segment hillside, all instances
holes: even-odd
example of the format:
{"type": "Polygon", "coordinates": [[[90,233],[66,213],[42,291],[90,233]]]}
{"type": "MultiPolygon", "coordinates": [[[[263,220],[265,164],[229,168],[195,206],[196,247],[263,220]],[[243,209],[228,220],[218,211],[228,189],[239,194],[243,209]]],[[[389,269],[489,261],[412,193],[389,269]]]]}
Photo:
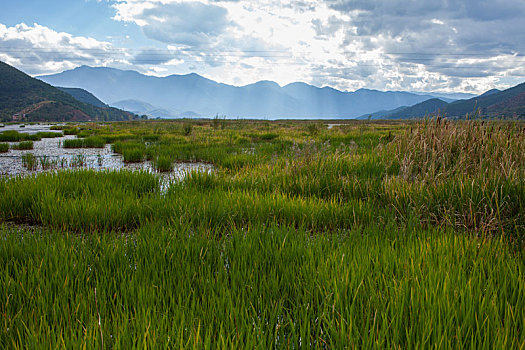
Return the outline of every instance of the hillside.
{"type": "MultiPolygon", "coordinates": [[[[460,100],[448,103],[439,99],[431,99],[410,107],[400,108],[393,110],[376,112],[371,114],[373,119],[401,119],[420,118],[434,114],[439,113],[451,118],[465,118],[467,114],[479,113],[481,117],[490,118],[525,118],[525,82],[514,87],[502,91],[495,89],[490,90],[479,96],[465,100],[460,100]]],[[[359,119],[366,119],[368,115],[364,115],[359,119]]]]}
{"type": "Polygon", "coordinates": [[[437,113],[445,108],[448,104],[448,103],[439,99],[431,99],[410,107],[408,107],[402,110],[394,112],[388,115],[389,119],[401,119],[414,118],[431,115],[437,113]]]}
{"type": "Polygon", "coordinates": [[[96,120],[100,121],[111,120],[129,120],[135,118],[133,114],[114,108],[108,107],[102,108],[87,104],[79,101],[69,94],[37,79],[33,78],[11,66],[0,61],[0,120],[7,121],[12,121],[15,114],[21,115],[18,120],[27,121],[79,121],[96,120]]]}
{"type": "Polygon", "coordinates": [[[482,95],[468,100],[462,100],[451,103],[445,109],[446,114],[451,117],[463,117],[468,113],[472,113],[479,110],[482,116],[493,117],[511,116],[510,114],[517,114],[517,116],[525,117],[525,104],[520,103],[520,97],[525,91],[525,82],[514,87],[501,91],[482,95]]]}
{"type": "Polygon", "coordinates": [[[159,108],[152,105],[148,103],[137,100],[124,100],[122,101],[118,101],[111,104],[114,107],[129,111],[139,115],[146,115],[153,118],[175,118],[180,117],[180,112],[159,108]]]}
{"type": "Polygon", "coordinates": [[[318,87],[303,83],[293,83],[283,86],[271,81],[261,81],[243,86],[236,86],[219,83],[194,73],[183,75],[174,75],[159,77],[144,75],[134,71],[125,71],[112,68],[83,66],[57,74],[38,77],[54,86],[78,87],[88,90],[111,105],[117,104],[122,107],[121,102],[133,100],[152,106],[158,111],[178,114],[182,111],[192,111],[191,115],[200,115],[204,117],[212,117],[218,114],[230,117],[279,118],[353,118],[380,110],[388,110],[404,106],[410,106],[434,97],[435,96],[393,91],[382,91],[363,89],[351,92],[338,90],[328,87],[318,87]]]}
{"type": "Polygon", "coordinates": [[[79,101],[96,107],[105,108],[109,106],[103,102],[89,92],[83,89],[79,88],[75,88],[57,87],[57,89],[67,93],[79,101]]]}

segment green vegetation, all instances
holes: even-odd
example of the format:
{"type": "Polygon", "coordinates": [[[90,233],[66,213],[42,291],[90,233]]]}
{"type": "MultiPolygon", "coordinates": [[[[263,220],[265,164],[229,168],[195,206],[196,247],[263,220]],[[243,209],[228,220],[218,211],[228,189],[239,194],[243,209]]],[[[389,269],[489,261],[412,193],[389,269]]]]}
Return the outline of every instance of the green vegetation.
{"type": "Polygon", "coordinates": [[[474,121],[452,123],[440,119],[418,123],[349,121],[328,131],[321,123],[295,122],[214,120],[114,123],[107,125],[78,125],[89,137],[111,142],[113,150],[129,161],[148,159],[158,171],[171,171],[174,162],[201,161],[215,164],[214,172],[190,172],[183,180],[165,184],[157,174],[141,171],[100,171],[77,169],[0,180],[0,246],[0,294],[6,298],[0,305],[0,343],[13,348],[36,342],[46,348],[112,347],[223,348],[421,348],[432,347],[477,348],[519,348],[525,346],[525,263],[523,245],[525,229],[525,150],[524,124],[474,121]],[[191,132],[186,134],[186,124],[191,122],[191,132]]]}
{"type": "Polygon", "coordinates": [[[19,143],[12,145],[12,149],[21,150],[32,150],[33,148],[33,141],[23,141],[19,143]]]}
{"type": "MultiPolygon", "coordinates": [[[[22,162],[24,167],[28,170],[33,171],[37,169],[38,164],[38,160],[36,156],[34,154],[30,153],[26,153],[22,155],[22,162]]],[[[17,195],[13,193],[12,195],[16,195],[15,196],[17,195]]]]}
{"type": "Polygon", "coordinates": [[[9,151],[9,144],[7,143],[0,143],[0,153],[5,153],[9,151]]]}
{"type": "Polygon", "coordinates": [[[35,135],[40,138],[53,138],[60,137],[64,135],[62,132],[39,132],[35,135]]]}
{"type": "Polygon", "coordinates": [[[106,144],[105,140],[103,138],[95,136],[90,137],[74,139],[67,139],[63,141],[63,147],[66,148],[104,148],[106,144]]]}
{"type": "Polygon", "coordinates": [[[20,133],[14,130],[8,130],[1,133],[0,134],[0,141],[5,142],[11,142],[30,141],[37,141],[41,139],[37,134],[34,134],[20,133]]]}
{"type": "Polygon", "coordinates": [[[168,172],[172,170],[173,170],[173,160],[170,156],[166,155],[158,155],[153,161],[153,165],[154,169],[160,172],[168,172]]]}

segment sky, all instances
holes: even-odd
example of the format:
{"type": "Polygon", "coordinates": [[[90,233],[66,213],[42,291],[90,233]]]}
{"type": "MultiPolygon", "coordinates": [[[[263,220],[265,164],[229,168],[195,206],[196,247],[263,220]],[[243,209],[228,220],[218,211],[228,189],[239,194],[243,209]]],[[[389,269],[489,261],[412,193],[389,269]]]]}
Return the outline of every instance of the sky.
{"type": "Polygon", "coordinates": [[[525,81],[525,1],[521,0],[299,0],[295,1],[261,0],[256,1],[234,0],[68,0],[2,0],[0,15],[0,59],[33,76],[56,73],[83,65],[110,67],[135,70],[145,74],[160,76],[193,72],[222,83],[244,85],[263,80],[271,80],[283,85],[297,81],[349,91],[364,88],[386,90],[481,93],[493,88],[504,89],[525,81]]]}

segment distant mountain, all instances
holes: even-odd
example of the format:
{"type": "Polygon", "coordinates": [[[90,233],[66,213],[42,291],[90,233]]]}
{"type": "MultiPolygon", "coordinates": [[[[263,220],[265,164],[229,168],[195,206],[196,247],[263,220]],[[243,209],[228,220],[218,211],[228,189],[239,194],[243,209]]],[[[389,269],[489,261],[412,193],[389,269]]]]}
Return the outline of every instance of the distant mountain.
{"type": "Polygon", "coordinates": [[[129,120],[135,117],[133,114],[113,108],[101,108],[78,101],[71,95],[41,81],[33,78],[7,64],[0,62],[0,119],[4,121],[16,120],[27,121],[76,121],[99,120],[129,120]]]}
{"type": "MultiPolygon", "coordinates": [[[[194,73],[185,75],[173,75],[165,77],[156,77],[144,75],[134,71],[126,71],[110,68],[95,68],[84,66],[61,73],[39,77],[52,85],[84,88],[112,105],[131,100],[141,101],[161,110],[174,112],[187,111],[193,115],[212,117],[218,114],[231,117],[278,118],[352,118],[379,110],[388,110],[404,106],[410,106],[434,97],[430,95],[424,95],[405,92],[384,92],[375,90],[361,89],[354,92],[344,92],[328,87],[320,88],[303,83],[293,83],[282,87],[272,81],[262,81],[244,86],[233,86],[216,82],[194,73]]],[[[123,108],[123,104],[117,104],[123,108]]]]}
{"type": "Polygon", "coordinates": [[[477,97],[483,97],[488,96],[501,92],[501,90],[495,89],[491,89],[480,95],[477,97]]]}
{"type": "Polygon", "coordinates": [[[477,95],[469,93],[450,93],[428,92],[415,92],[413,93],[424,95],[431,95],[444,101],[449,103],[458,100],[464,99],[468,99],[476,97],[477,95]]]}
{"type": "MultiPolygon", "coordinates": [[[[438,113],[453,118],[464,118],[467,114],[471,114],[479,112],[482,117],[497,118],[514,117],[525,118],[525,82],[514,87],[502,91],[495,89],[490,90],[479,96],[465,100],[460,100],[448,103],[439,99],[430,99],[421,103],[409,107],[387,111],[373,113],[372,117],[376,119],[398,119],[419,118],[438,113]]],[[[368,116],[364,115],[359,118],[364,119],[368,116]]]]}
{"type": "Polygon", "coordinates": [[[429,116],[438,112],[446,107],[449,104],[441,99],[433,98],[410,107],[405,108],[402,110],[395,111],[387,116],[390,119],[398,119],[415,118],[423,116],[429,116]]]}
{"type": "Polygon", "coordinates": [[[108,105],[99,100],[99,99],[89,92],[83,89],[78,88],[74,88],[56,87],[60,90],[69,94],[79,101],[94,106],[102,108],[106,108],[109,107],[108,105]]]}
{"type": "Polygon", "coordinates": [[[157,108],[150,104],[142,101],[137,100],[133,100],[129,99],[131,100],[125,100],[114,102],[111,105],[114,107],[119,108],[125,110],[131,111],[140,115],[148,113],[146,112],[148,111],[157,109],[157,108]]]}
{"type": "Polygon", "coordinates": [[[152,118],[196,118],[201,116],[196,113],[189,111],[184,112],[165,109],[154,106],[146,102],[135,100],[128,100],[118,101],[111,104],[115,107],[132,112],[139,115],[146,115],[152,118]]]}
{"type": "Polygon", "coordinates": [[[501,91],[496,91],[492,90],[477,97],[467,100],[461,100],[451,103],[446,107],[445,112],[449,117],[463,117],[468,113],[472,113],[478,110],[480,111],[481,115],[489,117],[509,117],[515,114],[518,116],[525,116],[525,105],[520,103],[520,97],[525,91],[525,82],[514,87],[501,91]]]}
{"type": "Polygon", "coordinates": [[[390,115],[397,112],[401,111],[407,108],[409,108],[409,106],[401,106],[397,108],[392,110],[383,110],[376,112],[363,115],[357,118],[362,120],[369,119],[385,119],[390,115]]]}

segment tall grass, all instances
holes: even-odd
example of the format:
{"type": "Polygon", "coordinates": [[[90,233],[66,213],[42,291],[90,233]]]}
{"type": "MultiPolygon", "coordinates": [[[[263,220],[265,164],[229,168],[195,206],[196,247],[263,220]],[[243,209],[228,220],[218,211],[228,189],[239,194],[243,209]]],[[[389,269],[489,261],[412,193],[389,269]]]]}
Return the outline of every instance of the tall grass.
{"type": "Polygon", "coordinates": [[[404,213],[408,210],[416,213],[420,219],[431,223],[448,224],[458,227],[487,233],[504,232],[521,236],[525,229],[525,186],[523,182],[525,175],[525,138],[522,132],[522,126],[509,123],[489,123],[482,121],[452,122],[439,118],[418,124],[397,137],[389,146],[384,154],[393,167],[398,167],[401,180],[393,179],[385,183],[385,199],[394,203],[397,210],[404,213]]]}
{"type": "Polygon", "coordinates": [[[0,143],[0,153],[5,153],[9,151],[9,144],[7,143],[0,143]]]}
{"type": "Polygon", "coordinates": [[[253,227],[247,230],[230,229],[221,239],[208,239],[209,232],[179,225],[171,228],[148,226],[128,237],[109,235],[78,236],[55,233],[21,233],[4,227],[1,231],[0,293],[9,297],[0,307],[4,319],[0,333],[0,342],[14,348],[33,342],[43,347],[103,347],[250,348],[301,348],[390,347],[403,348],[440,346],[459,348],[519,348],[524,345],[525,287],[523,279],[523,259],[509,252],[502,241],[490,241],[431,230],[416,233],[389,226],[311,237],[306,231],[280,227],[253,227]]]}
{"type": "Polygon", "coordinates": [[[525,139],[521,126],[510,123],[498,123],[475,120],[452,122],[439,118],[421,123],[412,127],[403,134],[398,136],[391,146],[390,152],[385,153],[394,161],[399,163],[401,176],[406,179],[419,179],[427,182],[450,178],[452,176],[497,176],[503,179],[516,179],[525,176],[525,139]]]}
{"type": "MultiPolygon", "coordinates": [[[[26,153],[22,155],[22,163],[24,167],[28,170],[33,171],[37,169],[38,163],[37,157],[34,154],[30,153],[26,153]]],[[[16,192],[11,195],[16,196],[16,192]]]]}

